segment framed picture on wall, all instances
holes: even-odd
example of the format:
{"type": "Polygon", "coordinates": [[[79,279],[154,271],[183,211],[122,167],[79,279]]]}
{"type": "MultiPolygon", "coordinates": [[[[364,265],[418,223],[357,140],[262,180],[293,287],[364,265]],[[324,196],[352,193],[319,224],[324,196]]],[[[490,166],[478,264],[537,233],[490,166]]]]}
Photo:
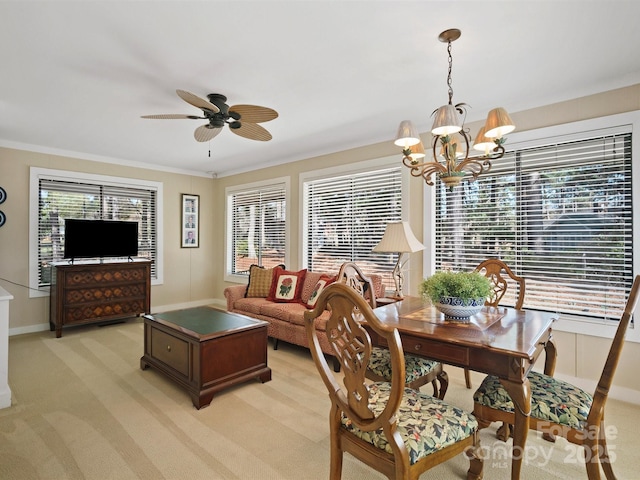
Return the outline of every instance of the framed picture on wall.
{"type": "Polygon", "coordinates": [[[181,219],[181,248],[199,248],[199,195],[186,194],[182,194],[181,211],[182,212],[181,219]]]}

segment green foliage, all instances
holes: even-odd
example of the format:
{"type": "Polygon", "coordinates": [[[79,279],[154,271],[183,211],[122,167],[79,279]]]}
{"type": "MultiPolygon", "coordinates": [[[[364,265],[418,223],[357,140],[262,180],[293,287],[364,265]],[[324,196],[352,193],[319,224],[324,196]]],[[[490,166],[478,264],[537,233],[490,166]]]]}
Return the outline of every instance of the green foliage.
{"type": "Polygon", "coordinates": [[[419,289],[422,296],[431,299],[432,302],[438,302],[441,297],[457,297],[465,299],[476,298],[484,298],[488,297],[491,291],[491,282],[483,275],[476,272],[463,272],[439,271],[422,282],[419,289]]]}

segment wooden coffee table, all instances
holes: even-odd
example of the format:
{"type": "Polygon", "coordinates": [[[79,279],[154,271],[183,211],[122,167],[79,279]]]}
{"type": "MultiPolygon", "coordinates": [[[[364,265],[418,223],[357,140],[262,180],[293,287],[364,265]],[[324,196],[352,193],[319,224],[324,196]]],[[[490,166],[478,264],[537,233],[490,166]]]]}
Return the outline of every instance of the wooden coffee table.
{"type": "Polygon", "coordinates": [[[151,366],[187,390],[195,407],[199,409],[209,405],[215,393],[230,386],[255,378],[263,382],[271,380],[271,370],[267,365],[267,322],[207,307],[194,308],[155,314],[144,315],[144,354],[140,361],[140,366],[143,370],[151,366]]]}

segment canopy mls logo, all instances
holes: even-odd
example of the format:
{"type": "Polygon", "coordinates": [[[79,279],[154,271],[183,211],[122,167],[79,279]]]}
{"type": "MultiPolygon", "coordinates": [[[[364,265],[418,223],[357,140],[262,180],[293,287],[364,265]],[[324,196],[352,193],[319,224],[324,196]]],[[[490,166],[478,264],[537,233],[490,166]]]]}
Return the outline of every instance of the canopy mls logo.
{"type": "MultiPolygon", "coordinates": [[[[496,441],[491,446],[480,445],[480,453],[486,464],[495,469],[502,468],[507,469],[511,468],[511,459],[522,459],[528,465],[538,468],[547,467],[550,463],[556,449],[566,452],[562,458],[557,458],[556,461],[561,461],[566,464],[576,464],[583,465],[588,462],[595,461],[598,455],[603,462],[602,450],[598,448],[597,441],[599,429],[591,427],[581,435],[576,435],[576,439],[584,441],[589,440],[594,441],[594,448],[567,443],[563,447],[554,443],[548,443],[548,447],[544,445],[529,445],[513,448],[511,443],[496,441]]],[[[616,462],[615,445],[610,443],[609,440],[616,440],[618,432],[617,427],[609,425],[605,427],[603,434],[607,439],[607,450],[610,464],[616,462]]],[[[566,437],[566,433],[570,428],[559,428],[556,424],[545,427],[539,423],[540,430],[550,433],[558,437],[566,437]]]]}

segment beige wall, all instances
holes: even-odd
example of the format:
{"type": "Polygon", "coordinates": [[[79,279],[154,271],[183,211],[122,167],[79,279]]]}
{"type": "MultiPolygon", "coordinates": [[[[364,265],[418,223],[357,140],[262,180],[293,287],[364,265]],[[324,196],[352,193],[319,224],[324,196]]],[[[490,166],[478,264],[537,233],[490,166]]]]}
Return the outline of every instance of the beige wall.
{"type": "MultiPolygon", "coordinates": [[[[377,144],[213,180],[206,178],[118,166],[37,153],[0,148],[0,185],[8,192],[8,200],[0,207],[7,215],[7,224],[0,229],[0,276],[22,285],[28,285],[28,192],[29,166],[35,166],[117,176],[125,176],[163,182],[164,188],[165,277],[163,285],[152,287],[152,306],[156,311],[178,305],[192,305],[214,301],[223,303],[224,277],[224,262],[225,188],[272,178],[289,177],[291,186],[291,269],[300,267],[300,204],[299,177],[305,172],[395,155],[400,162],[399,152],[390,140],[396,125],[390,125],[389,140],[377,144]],[[201,198],[201,226],[200,249],[181,249],[179,245],[179,205],[180,193],[200,194],[201,198]]],[[[640,109],[640,84],[626,88],[521,112],[512,112],[513,119],[521,131],[626,112],[640,109]]],[[[555,336],[559,354],[556,376],[568,378],[579,377],[590,390],[601,369],[611,340],[557,331],[555,336]]],[[[0,284],[16,297],[10,304],[10,328],[15,331],[25,327],[41,326],[48,322],[48,298],[30,299],[26,288],[0,280],[0,284]]],[[[640,344],[628,342],[624,349],[621,365],[617,374],[613,395],[640,404],[640,380],[635,369],[635,360],[640,354],[640,344]]],[[[423,212],[423,185],[419,179],[411,179],[409,191],[410,202],[409,221],[418,239],[423,240],[423,232],[430,227],[431,218],[423,212]]],[[[411,256],[408,284],[412,294],[417,293],[417,285],[424,275],[422,253],[411,256]]],[[[470,125],[475,132],[478,125],[470,125]]]]}
{"type": "MultiPolygon", "coordinates": [[[[291,182],[291,225],[292,269],[302,267],[299,263],[301,240],[299,233],[301,229],[299,207],[302,201],[299,186],[300,175],[309,171],[395,155],[400,162],[400,153],[391,140],[395,126],[391,125],[388,141],[365,147],[308,159],[285,165],[257,170],[247,173],[216,179],[215,203],[224,204],[224,188],[274,178],[290,176],[291,182]]],[[[521,112],[511,112],[519,131],[523,131],[627,112],[640,110],[640,84],[629,87],[521,112]]],[[[556,376],[576,381],[589,390],[593,389],[601,371],[610,343],[609,339],[556,331],[555,338],[559,353],[556,370],[556,376]]],[[[635,360],[640,354],[640,343],[626,342],[612,395],[640,404],[640,379],[635,368],[635,360]]],[[[419,240],[423,240],[423,232],[431,227],[432,218],[423,212],[423,185],[421,180],[413,177],[410,182],[409,196],[410,200],[409,219],[412,228],[419,240]]],[[[423,272],[423,254],[412,254],[408,282],[411,294],[417,294],[417,287],[420,281],[429,272],[423,272]]],[[[223,245],[219,243],[214,264],[223,266],[224,258],[223,245]]],[[[224,223],[224,211],[216,208],[216,223],[224,223]]],[[[221,296],[226,282],[220,281],[216,287],[216,296],[221,296]]],[[[430,134],[422,134],[423,140],[429,143],[430,134]]],[[[476,132],[480,125],[470,124],[471,130],[476,132]]],[[[224,272],[220,272],[219,280],[224,272]]]]}

